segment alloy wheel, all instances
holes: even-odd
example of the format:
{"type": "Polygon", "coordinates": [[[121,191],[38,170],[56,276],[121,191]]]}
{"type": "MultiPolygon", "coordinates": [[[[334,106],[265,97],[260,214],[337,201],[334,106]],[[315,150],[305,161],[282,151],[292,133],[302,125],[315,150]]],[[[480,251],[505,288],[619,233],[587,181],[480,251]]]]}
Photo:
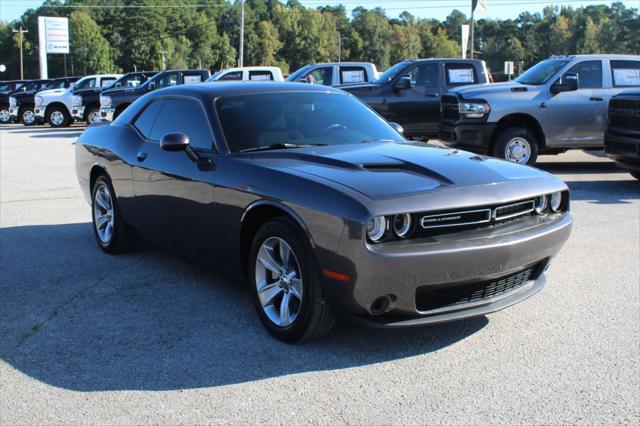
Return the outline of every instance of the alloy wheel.
{"type": "Polygon", "coordinates": [[[59,111],[53,111],[51,114],[50,119],[52,124],[58,126],[63,124],[65,118],[63,113],[59,111]]]}
{"type": "Polygon", "coordinates": [[[36,118],[34,113],[32,110],[28,110],[23,113],[22,118],[24,124],[33,124],[36,120],[36,118]]]}
{"type": "Polygon", "coordinates": [[[92,111],[88,118],[88,123],[91,124],[99,123],[101,120],[100,114],[99,111],[92,111]]]}
{"type": "Polygon", "coordinates": [[[506,144],[504,154],[504,158],[509,161],[520,164],[527,164],[531,156],[531,146],[529,142],[525,139],[520,137],[513,138],[506,144]]]}
{"type": "Polygon", "coordinates": [[[93,202],[94,220],[94,225],[101,243],[107,244],[111,242],[114,228],[114,211],[112,195],[108,187],[103,183],[99,183],[95,193],[93,202]]]}
{"type": "Polygon", "coordinates": [[[10,115],[8,110],[7,109],[4,109],[0,110],[0,122],[8,122],[10,119],[10,115]]]}
{"type": "Polygon", "coordinates": [[[280,327],[288,327],[295,321],[299,314],[301,309],[303,293],[303,283],[300,266],[294,252],[289,244],[280,237],[270,237],[263,242],[257,254],[255,269],[255,284],[262,309],[271,322],[280,327]]]}

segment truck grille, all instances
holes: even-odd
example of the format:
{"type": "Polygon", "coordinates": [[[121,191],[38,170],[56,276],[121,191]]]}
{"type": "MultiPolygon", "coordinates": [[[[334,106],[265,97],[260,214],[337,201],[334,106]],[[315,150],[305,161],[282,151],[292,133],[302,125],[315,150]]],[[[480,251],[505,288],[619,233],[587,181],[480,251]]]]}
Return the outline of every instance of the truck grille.
{"type": "Polygon", "coordinates": [[[523,286],[529,281],[537,278],[540,275],[546,260],[522,270],[499,278],[479,282],[460,284],[446,284],[422,286],[416,289],[416,307],[418,311],[424,312],[442,308],[450,308],[454,309],[458,305],[485,300],[498,296],[517,289],[523,286]]]}
{"type": "Polygon", "coordinates": [[[612,127],[628,129],[640,129],[640,101],[628,99],[615,99],[615,98],[610,101],[608,115],[609,113],[609,125],[612,127]]]}
{"type": "Polygon", "coordinates": [[[443,95],[441,98],[441,113],[443,119],[457,121],[460,117],[458,105],[458,101],[457,97],[449,95],[443,95]]]}

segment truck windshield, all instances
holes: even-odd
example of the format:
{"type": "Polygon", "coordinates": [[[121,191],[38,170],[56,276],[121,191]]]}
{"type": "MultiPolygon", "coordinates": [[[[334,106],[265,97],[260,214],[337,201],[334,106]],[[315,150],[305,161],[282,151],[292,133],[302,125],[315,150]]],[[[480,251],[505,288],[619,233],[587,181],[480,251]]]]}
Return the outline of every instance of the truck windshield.
{"type": "Polygon", "coordinates": [[[379,78],[375,80],[375,83],[385,83],[390,81],[402,70],[410,64],[410,62],[401,62],[394,65],[381,74],[379,78]]]}
{"type": "Polygon", "coordinates": [[[522,84],[535,85],[540,85],[544,84],[554,75],[569,62],[569,60],[561,59],[550,59],[541,62],[532,67],[515,79],[515,81],[522,84]]]}
{"type": "Polygon", "coordinates": [[[300,77],[307,73],[312,67],[311,65],[307,65],[303,67],[302,67],[286,78],[286,81],[293,82],[297,81],[300,77]]]}

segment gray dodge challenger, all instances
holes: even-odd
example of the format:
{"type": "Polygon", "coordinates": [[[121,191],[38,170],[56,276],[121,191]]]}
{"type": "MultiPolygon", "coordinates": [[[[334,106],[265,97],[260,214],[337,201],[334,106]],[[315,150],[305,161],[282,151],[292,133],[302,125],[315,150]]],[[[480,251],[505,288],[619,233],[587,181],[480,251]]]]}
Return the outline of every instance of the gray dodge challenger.
{"type": "Polygon", "coordinates": [[[547,173],[528,167],[464,152],[405,140],[400,126],[386,122],[358,99],[337,89],[294,83],[233,82],[182,86],[155,91],[140,98],[110,124],[89,126],[76,143],[76,163],[78,180],[92,209],[93,228],[98,246],[111,255],[126,250],[133,239],[142,238],[165,247],[231,280],[247,282],[260,320],[271,335],[290,343],[329,333],[337,317],[348,317],[369,325],[394,328],[436,323],[483,315],[508,307],[533,295],[545,286],[545,270],[569,237],[572,225],[567,185],[547,173]]]}

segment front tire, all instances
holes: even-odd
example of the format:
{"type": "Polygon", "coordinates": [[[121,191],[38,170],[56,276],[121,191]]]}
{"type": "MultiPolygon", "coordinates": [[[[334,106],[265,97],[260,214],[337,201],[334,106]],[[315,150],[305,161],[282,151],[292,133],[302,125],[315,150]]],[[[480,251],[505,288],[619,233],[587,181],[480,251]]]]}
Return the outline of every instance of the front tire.
{"type": "Polygon", "coordinates": [[[99,108],[92,108],[87,112],[86,117],[86,121],[88,125],[95,124],[101,122],[101,119],[100,112],[99,108]]]}
{"type": "Polygon", "coordinates": [[[26,126],[32,126],[36,124],[37,123],[37,119],[33,110],[33,108],[25,108],[21,110],[20,115],[20,121],[26,126]]]}
{"type": "Polygon", "coordinates": [[[11,117],[8,109],[4,108],[1,108],[0,111],[0,123],[2,124],[6,124],[10,123],[11,119],[11,117]]]}
{"type": "Polygon", "coordinates": [[[49,125],[56,128],[67,127],[71,124],[71,117],[67,109],[61,106],[54,106],[48,112],[46,120],[49,125]]]}
{"type": "Polygon", "coordinates": [[[119,210],[116,196],[110,181],[105,175],[101,175],[96,180],[92,190],[92,218],[94,233],[97,242],[100,248],[105,252],[111,254],[115,254],[125,251],[129,244],[130,238],[126,225],[119,210]]]}
{"type": "Polygon", "coordinates": [[[519,164],[534,165],[537,159],[539,149],[538,142],[535,136],[529,129],[517,127],[510,127],[501,132],[498,136],[494,144],[492,152],[492,156],[519,164]]]}
{"type": "Polygon", "coordinates": [[[335,318],[330,308],[323,299],[323,292],[320,274],[311,245],[296,222],[286,217],[271,219],[259,229],[250,248],[248,270],[248,274],[252,297],[259,317],[263,325],[274,337],[290,343],[312,339],[328,333],[335,323],[335,318]]]}

